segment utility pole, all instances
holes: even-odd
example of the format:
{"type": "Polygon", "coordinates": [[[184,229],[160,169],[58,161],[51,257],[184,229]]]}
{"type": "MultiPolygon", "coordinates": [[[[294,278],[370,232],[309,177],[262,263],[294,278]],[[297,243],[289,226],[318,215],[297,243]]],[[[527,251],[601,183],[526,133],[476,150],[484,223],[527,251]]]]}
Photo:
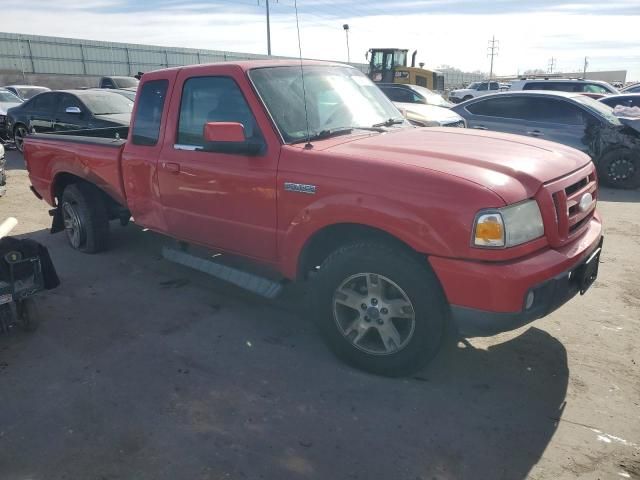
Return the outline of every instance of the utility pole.
{"type": "Polygon", "coordinates": [[[348,59],[348,63],[350,63],[350,58],[349,39],[349,28],[350,28],[348,24],[344,24],[343,27],[344,31],[345,29],[346,39],[347,53],[348,59]]]}
{"type": "Polygon", "coordinates": [[[491,57],[489,80],[491,80],[493,76],[493,71],[494,57],[498,55],[499,45],[499,41],[495,39],[495,35],[493,35],[491,40],[488,41],[488,52],[487,56],[491,57]]]}
{"type": "Polygon", "coordinates": [[[266,4],[266,10],[267,32],[267,40],[268,56],[271,56],[271,45],[270,24],[270,15],[269,4],[269,0],[265,0],[266,4]]]}
{"type": "Polygon", "coordinates": [[[583,74],[583,78],[586,78],[586,73],[588,66],[588,57],[585,56],[584,61],[583,74]]]}
{"type": "Polygon", "coordinates": [[[552,56],[549,62],[549,72],[550,74],[553,73],[554,68],[556,65],[556,59],[553,57],[552,56]]]}

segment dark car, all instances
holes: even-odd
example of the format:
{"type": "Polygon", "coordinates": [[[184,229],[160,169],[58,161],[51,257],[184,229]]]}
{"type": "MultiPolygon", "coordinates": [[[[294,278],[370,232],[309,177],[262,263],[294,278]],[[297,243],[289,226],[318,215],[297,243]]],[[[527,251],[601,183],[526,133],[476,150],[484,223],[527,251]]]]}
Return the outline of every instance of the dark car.
{"type": "Polygon", "coordinates": [[[129,126],[133,103],[122,95],[108,91],[100,90],[68,90],[42,93],[21,105],[8,110],[7,119],[7,127],[9,134],[14,139],[17,149],[22,151],[24,138],[27,132],[52,132],[70,130],[91,129],[124,126],[129,126]]]}
{"type": "Polygon", "coordinates": [[[137,88],[140,80],[134,77],[120,76],[111,76],[109,77],[103,77],[100,79],[99,88],[104,89],[127,89],[135,91],[137,88]]]}
{"type": "Polygon", "coordinates": [[[619,105],[627,107],[640,107],[640,93],[632,93],[628,94],[625,94],[608,96],[601,99],[599,101],[613,108],[619,105]]]}
{"type": "Polygon", "coordinates": [[[383,83],[379,83],[378,86],[392,102],[405,103],[423,104],[441,107],[451,107],[453,104],[447,101],[439,94],[422,86],[401,84],[383,83]]]}
{"type": "Polygon", "coordinates": [[[622,188],[637,188],[640,184],[640,137],[639,126],[629,126],[614,115],[610,107],[598,101],[577,93],[543,91],[539,92],[521,92],[503,92],[485,96],[467,101],[452,108],[465,119],[469,128],[504,132],[536,137],[568,145],[589,154],[597,166],[601,182],[607,185],[622,188]]]}
{"type": "Polygon", "coordinates": [[[635,83],[637,84],[633,84],[626,87],[621,90],[621,93],[625,94],[634,93],[640,93],[640,83],[635,83]]]}

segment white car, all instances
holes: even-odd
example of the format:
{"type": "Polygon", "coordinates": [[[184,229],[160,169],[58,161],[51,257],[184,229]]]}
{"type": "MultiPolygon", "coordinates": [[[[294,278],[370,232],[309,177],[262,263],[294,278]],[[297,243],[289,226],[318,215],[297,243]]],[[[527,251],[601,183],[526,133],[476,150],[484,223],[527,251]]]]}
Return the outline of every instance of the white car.
{"type": "Polygon", "coordinates": [[[23,101],[12,93],[10,91],[0,88],[0,140],[8,138],[6,130],[7,128],[7,110],[11,108],[21,104],[23,101]]]}
{"type": "Polygon", "coordinates": [[[455,127],[466,128],[466,121],[459,115],[448,108],[440,107],[431,105],[412,103],[393,102],[407,120],[415,126],[428,127],[438,126],[445,127],[455,127]]]}
{"type": "Polygon", "coordinates": [[[454,90],[449,93],[448,99],[453,103],[457,103],[491,93],[495,93],[500,91],[500,83],[496,81],[484,81],[480,82],[472,82],[467,88],[463,89],[454,90]]]}

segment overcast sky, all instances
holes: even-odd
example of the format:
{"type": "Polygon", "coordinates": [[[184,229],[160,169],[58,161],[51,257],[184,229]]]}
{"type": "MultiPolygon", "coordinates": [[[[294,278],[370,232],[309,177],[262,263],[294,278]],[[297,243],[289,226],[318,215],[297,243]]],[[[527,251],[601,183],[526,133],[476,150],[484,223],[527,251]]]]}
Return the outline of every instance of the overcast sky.
{"type": "MultiPolygon", "coordinates": [[[[497,74],[513,74],[536,68],[547,69],[551,57],[555,58],[557,71],[580,71],[587,55],[590,70],[628,70],[627,80],[640,80],[640,0],[515,0],[298,0],[303,53],[305,57],[345,61],[347,57],[344,23],[350,24],[351,60],[365,62],[364,54],[370,47],[394,47],[418,50],[418,60],[431,67],[447,64],[465,70],[488,71],[487,42],[494,34],[499,41],[499,52],[494,68],[497,74]]],[[[258,53],[266,53],[265,0],[28,0],[1,0],[2,11],[24,12],[24,15],[9,15],[14,21],[1,23],[0,29],[11,32],[137,43],[258,53]]],[[[298,55],[293,0],[270,0],[272,19],[272,54],[277,55],[298,55]]]]}

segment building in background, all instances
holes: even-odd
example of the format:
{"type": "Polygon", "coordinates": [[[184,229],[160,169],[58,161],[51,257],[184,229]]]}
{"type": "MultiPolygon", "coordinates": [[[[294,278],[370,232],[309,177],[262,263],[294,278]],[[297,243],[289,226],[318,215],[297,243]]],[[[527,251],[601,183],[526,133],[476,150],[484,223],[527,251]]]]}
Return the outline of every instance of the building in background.
{"type": "MultiPolygon", "coordinates": [[[[96,87],[101,76],[132,76],[140,72],[146,72],[169,67],[216,62],[274,58],[291,58],[248,53],[122,43],[55,37],[17,34],[0,32],[0,85],[20,83],[42,85],[53,89],[91,87],[96,87]]],[[[441,69],[445,76],[445,89],[456,88],[481,79],[484,75],[478,72],[466,73],[452,67],[446,66],[441,69]]],[[[365,73],[368,73],[369,64],[357,63],[349,63],[365,73]]]]}

